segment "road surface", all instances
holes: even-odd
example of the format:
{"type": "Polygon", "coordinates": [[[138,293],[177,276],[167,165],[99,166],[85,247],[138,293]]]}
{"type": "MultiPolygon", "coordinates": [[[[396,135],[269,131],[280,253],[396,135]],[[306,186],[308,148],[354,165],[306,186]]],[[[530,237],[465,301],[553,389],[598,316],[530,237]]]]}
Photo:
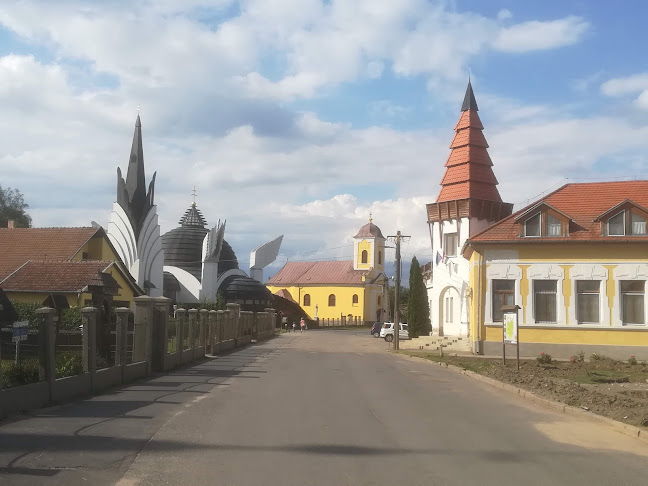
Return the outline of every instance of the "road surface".
{"type": "Polygon", "coordinates": [[[370,337],[368,331],[310,330],[303,333],[290,333],[167,375],[162,375],[85,401],[44,410],[33,417],[0,425],[0,484],[121,485],[202,484],[219,485],[582,485],[648,485],[648,446],[597,423],[543,409],[463,375],[421,361],[388,353],[385,341],[370,337]]]}

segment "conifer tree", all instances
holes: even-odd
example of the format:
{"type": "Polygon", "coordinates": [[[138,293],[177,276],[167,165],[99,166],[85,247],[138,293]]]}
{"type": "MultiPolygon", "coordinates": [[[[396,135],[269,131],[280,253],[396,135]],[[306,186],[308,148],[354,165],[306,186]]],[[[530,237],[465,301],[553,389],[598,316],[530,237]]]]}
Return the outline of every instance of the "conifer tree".
{"type": "Polygon", "coordinates": [[[409,280],[409,292],[407,318],[409,337],[414,338],[428,334],[431,330],[431,326],[429,306],[427,300],[427,294],[420,266],[416,257],[412,257],[409,280]]]}

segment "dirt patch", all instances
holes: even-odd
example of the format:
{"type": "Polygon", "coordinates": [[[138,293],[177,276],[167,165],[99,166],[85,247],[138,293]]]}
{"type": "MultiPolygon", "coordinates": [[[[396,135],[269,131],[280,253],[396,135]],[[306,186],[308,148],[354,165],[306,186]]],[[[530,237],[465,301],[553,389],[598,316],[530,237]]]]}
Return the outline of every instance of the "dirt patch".
{"type": "Polygon", "coordinates": [[[435,361],[448,363],[530,391],[536,395],[551,399],[626,423],[637,426],[648,428],[648,367],[647,363],[630,364],[599,356],[595,359],[571,362],[558,362],[540,363],[536,360],[524,360],[520,362],[520,372],[517,371],[515,360],[507,360],[507,366],[503,365],[502,360],[465,356],[440,356],[430,353],[404,350],[404,354],[421,357],[435,361]]]}

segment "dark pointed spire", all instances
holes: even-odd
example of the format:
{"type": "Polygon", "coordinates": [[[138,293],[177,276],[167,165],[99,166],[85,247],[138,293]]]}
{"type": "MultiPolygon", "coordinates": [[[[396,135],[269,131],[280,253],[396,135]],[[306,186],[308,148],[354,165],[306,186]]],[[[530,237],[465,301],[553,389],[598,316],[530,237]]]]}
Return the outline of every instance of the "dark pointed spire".
{"type": "Polygon", "coordinates": [[[129,198],[131,202],[139,203],[140,199],[144,199],[146,195],[146,188],[142,142],[141,123],[139,113],[136,120],[135,128],[126,179],[126,188],[129,194],[129,198]]]}
{"type": "Polygon", "coordinates": [[[467,88],[461,109],[462,112],[470,110],[474,111],[478,111],[478,107],[476,101],[471,84],[470,80],[469,80],[467,88]]]}
{"type": "Polygon", "coordinates": [[[118,167],[118,180],[117,201],[122,207],[130,219],[136,238],[139,238],[140,231],[145,218],[153,205],[155,174],[149,186],[149,190],[147,194],[146,186],[143,151],[141,123],[139,112],[136,121],[126,178],[125,182],[118,167]]]}

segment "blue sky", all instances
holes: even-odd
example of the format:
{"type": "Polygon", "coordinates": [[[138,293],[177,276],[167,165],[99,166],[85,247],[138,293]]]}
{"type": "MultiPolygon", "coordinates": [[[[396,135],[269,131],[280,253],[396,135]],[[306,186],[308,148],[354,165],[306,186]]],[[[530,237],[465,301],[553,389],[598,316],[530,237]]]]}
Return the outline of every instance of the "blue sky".
{"type": "Polygon", "coordinates": [[[404,257],[418,256],[422,263],[431,259],[424,204],[435,201],[467,80],[470,74],[503,199],[519,206],[566,181],[648,177],[648,68],[645,58],[647,5],[643,2],[563,1],[528,2],[400,0],[394,3],[365,0],[150,0],[134,4],[130,1],[28,0],[0,5],[0,129],[4,143],[0,158],[0,184],[22,190],[37,226],[106,224],[115,193],[116,168],[126,166],[137,106],[141,105],[147,175],[158,172],[156,198],[163,232],[173,228],[191,201],[191,189],[197,185],[198,204],[210,224],[227,218],[227,235],[244,269],[251,249],[283,233],[284,243],[277,263],[266,276],[288,259],[311,258],[334,259],[351,258],[351,238],[371,213],[385,234],[412,234],[404,257]]]}

